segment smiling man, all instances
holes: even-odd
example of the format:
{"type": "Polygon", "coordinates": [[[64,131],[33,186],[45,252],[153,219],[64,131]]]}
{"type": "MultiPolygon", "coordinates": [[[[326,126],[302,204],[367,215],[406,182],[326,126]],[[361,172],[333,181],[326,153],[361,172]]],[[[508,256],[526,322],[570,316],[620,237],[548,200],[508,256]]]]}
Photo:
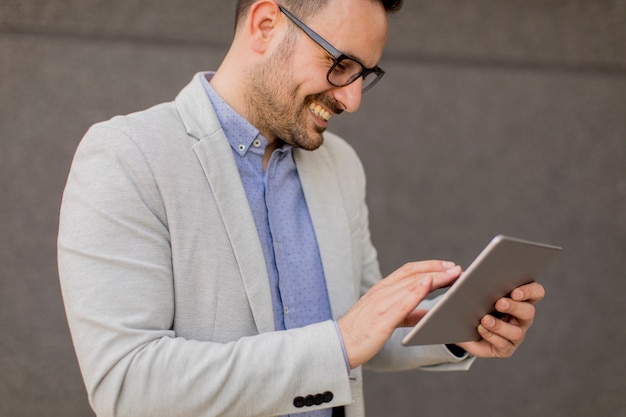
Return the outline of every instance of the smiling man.
{"type": "Polygon", "coordinates": [[[241,4],[236,36],[229,53],[211,82],[217,92],[241,115],[254,125],[271,144],[268,154],[282,142],[311,151],[317,148],[323,143],[322,133],[326,128],[331,117],[344,111],[353,112],[359,108],[363,88],[376,82],[384,73],[376,65],[382,54],[387,32],[387,19],[382,3],[376,1],[362,2],[340,1],[313,1],[294,4],[293,9],[310,18],[308,26],[284,7],[264,1],[246,5],[241,4]],[[247,14],[248,19],[242,22],[247,14]]]}
{"type": "Polygon", "coordinates": [[[482,340],[457,346],[402,347],[399,340],[425,313],[418,306],[431,291],[451,284],[462,271],[451,261],[435,260],[407,263],[382,280],[369,232],[364,173],[358,157],[344,140],[325,131],[334,116],[358,110],[364,92],[373,87],[385,73],[378,65],[387,36],[387,13],[399,9],[401,1],[361,0],[253,0],[238,2],[236,30],[230,50],[217,71],[197,74],[172,102],[94,125],[83,138],[72,165],[62,204],[58,247],[60,277],[69,324],[91,404],[98,416],[248,416],[297,415],[318,416],[363,416],[362,366],[392,370],[417,368],[466,370],[475,357],[507,357],[514,353],[534,319],[534,303],[544,297],[540,284],[523,285],[494,307],[507,317],[503,320],[487,315],[477,324],[482,340]]]}

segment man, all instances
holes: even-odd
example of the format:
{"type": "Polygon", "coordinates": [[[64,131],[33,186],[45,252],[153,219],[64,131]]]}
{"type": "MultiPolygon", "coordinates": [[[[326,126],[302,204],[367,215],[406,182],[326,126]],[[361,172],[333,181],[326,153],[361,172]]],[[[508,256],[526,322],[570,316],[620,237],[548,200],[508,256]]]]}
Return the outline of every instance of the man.
{"type": "Polygon", "coordinates": [[[235,37],[228,53],[217,72],[197,74],[173,102],[92,126],[78,148],[64,195],[59,232],[59,270],[68,319],[91,405],[99,416],[255,416],[288,415],[304,412],[317,416],[363,416],[361,364],[380,369],[467,369],[474,357],[509,357],[521,342],[535,315],[532,304],[544,297],[540,284],[523,286],[495,304],[506,320],[487,316],[477,325],[483,340],[452,346],[401,347],[399,341],[405,332],[396,328],[415,324],[425,313],[416,307],[430,291],[451,284],[462,272],[453,262],[438,260],[408,263],[381,281],[376,253],[370,241],[363,170],[353,150],[342,139],[325,132],[331,116],[358,109],[363,92],[384,74],[377,66],[387,35],[387,12],[398,8],[400,1],[360,0],[284,0],[280,5],[271,0],[239,1],[235,37]]]}

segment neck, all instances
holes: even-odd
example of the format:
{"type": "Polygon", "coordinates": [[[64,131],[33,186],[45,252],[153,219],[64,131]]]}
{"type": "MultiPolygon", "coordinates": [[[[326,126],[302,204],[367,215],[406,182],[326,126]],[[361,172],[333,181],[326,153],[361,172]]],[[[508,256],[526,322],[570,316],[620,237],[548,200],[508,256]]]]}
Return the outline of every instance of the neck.
{"type": "Polygon", "coordinates": [[[264,152],[264,154],[262,158],[262,163],[264,173],[266,170],[272,155],[274,151],[283,145],[283,142],[278,139],[271,142],[268,141],[268,144],[264,152]]]}
{"type": "Polygon", "coordinates": [[[250,106],[245,97],[249,96],[247,83],[251,79],[249,75],[246,75],[246,64],[236,63],[229,59],[229,53],[214,75],[210,82],[212,86],[222,99],[249,122],[256,127],[267,141],[268,145],[267,149],[272,151],[280,146],[282,142],[268,132],[263,130],[256,122],[250,106]]]}
{"type": "Polygon", "coordinates": [[[215,91],[219,94],[222,99],[238,113],[248,120],[250,120],[246,110],[245,102],[243,98],[244,97],[240,75],[237,72],[230,69],[226,59],[225,60],[215,73],[210,82],[211,85],[215,91]]]}

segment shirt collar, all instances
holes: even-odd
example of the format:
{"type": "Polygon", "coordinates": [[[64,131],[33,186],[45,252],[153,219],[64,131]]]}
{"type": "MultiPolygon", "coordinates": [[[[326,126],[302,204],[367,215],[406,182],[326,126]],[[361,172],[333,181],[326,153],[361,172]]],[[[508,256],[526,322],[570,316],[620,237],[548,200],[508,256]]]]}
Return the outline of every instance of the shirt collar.
{"type": "Polygon", "coordinates": [[[221,126],[231,146],[236,153],[242,157],[244,157],[250,149],[256,154],[262,155],[267,145],[267,141],[259,132],[256,128],[224,101],[211,85],[209,81],[213,76],[215,72],[205,72],[200,75],[203,85],[214,108],[221,126]]]}

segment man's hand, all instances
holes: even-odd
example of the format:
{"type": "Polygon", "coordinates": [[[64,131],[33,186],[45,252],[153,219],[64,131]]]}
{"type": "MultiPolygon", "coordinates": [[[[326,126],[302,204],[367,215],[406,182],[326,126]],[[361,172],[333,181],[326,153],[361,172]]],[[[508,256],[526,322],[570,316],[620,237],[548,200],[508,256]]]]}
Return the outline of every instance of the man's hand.
{"type": "Polygon", "coordinates": [[[406,264],[373,286],[343,317],[338,320],[338,324],[351,368],[355,368],[370,359],[380,350],[396,328],[402,326],[413,326],[422,318],[426,311],[415,310],[418,304],[433,290],[451,285],[460,276],[461,268],[453,263],[445,261],[423,261],[406,264]]]}
{"type": "Polygon", "coordinates": [[[535,315],[535,309],[534,304],[540,301],[545,295],[545,291],[542,285],[535,282],[520,287],[512,291],[510,298],[506,297],[498,300],[495,305],[495,310],[504,315],[500,320],[492,315],[485,315],[478,326],[478,332],[483,338],[476,342],[457,343],[458,345],[474,356],[481,357],[495,357],[502,358],[511,356],[523,341],[528,330],[532,325],[535,315]]]}

